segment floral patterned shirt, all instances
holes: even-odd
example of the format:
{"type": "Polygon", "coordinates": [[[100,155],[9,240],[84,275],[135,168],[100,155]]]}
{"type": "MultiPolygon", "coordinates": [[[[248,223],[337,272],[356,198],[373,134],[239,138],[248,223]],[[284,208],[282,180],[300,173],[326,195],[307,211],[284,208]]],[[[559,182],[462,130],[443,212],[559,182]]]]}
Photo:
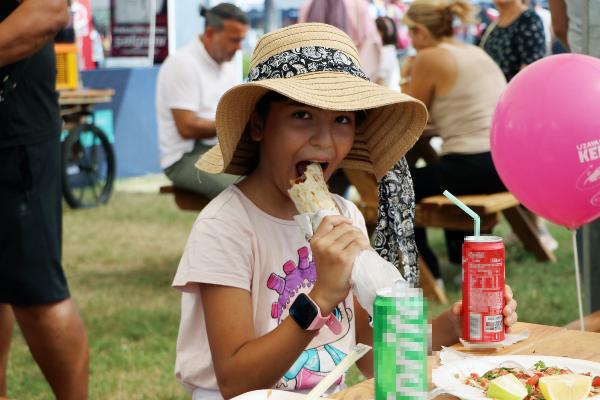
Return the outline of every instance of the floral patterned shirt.
{"type": "Polygon", "coordinates": [[[503,71],[507,81],[510,81],[519,71],[523,65],[528,65],[542,58],[546,55],[546,50],[545,37],[543,25],[541,18],[533,10],[526,10],[513,22],[504,28],[496,25],[491,25],[487,29],[492,29],[482,46],[486,52],[490,55],[503,71]]]}

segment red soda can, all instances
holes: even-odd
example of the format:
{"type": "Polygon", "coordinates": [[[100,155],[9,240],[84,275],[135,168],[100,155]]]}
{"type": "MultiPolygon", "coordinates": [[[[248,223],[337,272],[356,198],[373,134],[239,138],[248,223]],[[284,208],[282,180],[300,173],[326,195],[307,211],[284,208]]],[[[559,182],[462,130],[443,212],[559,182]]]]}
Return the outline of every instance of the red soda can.
{"type": "Polygon", "coordinates": [[[505,305],[504,291],[505,271],[505,252],[502,238],[495,236],[467,236],[464,241],[462,251],[462,338],[468,342],[477,343],[499,342],[504,340],[505,334],[503,319],[503,309],[505,305]]]}

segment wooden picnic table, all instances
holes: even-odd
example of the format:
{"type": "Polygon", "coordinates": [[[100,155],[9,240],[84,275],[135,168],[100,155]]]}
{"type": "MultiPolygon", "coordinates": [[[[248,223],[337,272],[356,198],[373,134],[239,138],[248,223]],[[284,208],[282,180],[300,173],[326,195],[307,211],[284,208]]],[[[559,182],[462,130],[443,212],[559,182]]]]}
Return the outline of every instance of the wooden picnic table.
{"type": "MultiPolygon", "coordinates": [[[[562,356],[596,362],[600,362],[600,333],[584,332],[558,327],[519,322],[513,329],[515,333],[524,330],[529,330],[529,337],[523,341],[502,349],[496,350],[479,351],[475,352],[466,350],[461,344],[456,344],[451,348],[467,353],[482,355],[528,355],[551,356],[562,356]]],[[[366,400],[374,398],[374,384],[373,379],[369,379],[346,389],[332,396],[333,398],[345,400],[366,400]]],[[[439,360],[437,355],[429,356],[429,381],[431,386],[431,370],[439,366],[439,360]]],[[[440,395],[435,399],[442,400],[456,399],[456,397],[447,395],[440,395]]]]}
{"type": "Polygon", "coordinates": [[[83,118],[92,115],[93,110],[92,109],[94,104],[105,103],[111,102],[115,92],[113,89],[92,89],[82,88],[84,89],[68,90],[59,90],[59,101],[61,117],[69,124],[73,123],[76,124],[83,118]]]}
{"type": "Polygon", "coordinates": [[[59,90],[59,104],[62,106],[71,105],[90,104],[110,102],[115,92],[113,89],[85,89],[70,90],[59,90]]]}

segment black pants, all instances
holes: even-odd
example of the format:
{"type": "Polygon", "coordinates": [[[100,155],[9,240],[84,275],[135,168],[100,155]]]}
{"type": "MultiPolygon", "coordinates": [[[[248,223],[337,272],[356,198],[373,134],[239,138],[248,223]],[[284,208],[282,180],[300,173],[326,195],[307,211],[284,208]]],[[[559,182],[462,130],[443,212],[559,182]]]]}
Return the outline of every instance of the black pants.
{"type": "MultiPolygon", "coordinates": [[[[500,179],[494,166],[490,152],[475,154],[449,154],[442,157],[439,164],[427,166],[423,168],[415,168],[411,169],[415,193],[415,197],[417,202],[426,197],[440,194],[447,190],[455,195],[478,194],[485,194],[506,191],[506,188],[500,179]]],[[[418,251],[428,265],[433,275],[437,278],[441,277],[438,259],[428,245],[425,228],[415,228],[415,238],[418,251]]],[[[464,238],[473,232],[446,230],[445,234],[449,260],[460,265],[462,257],[462,243],[464,238]]]]}
{"type": "Polygon", "coordinates": [[[40,305],[59,301],[69,297],[69,292],[61,263],[61,244],[62,222],[61,197],[61,153],[59,137],[56,136],[43,142],[0,149],[0,302],[16,305],[40,305]]]}

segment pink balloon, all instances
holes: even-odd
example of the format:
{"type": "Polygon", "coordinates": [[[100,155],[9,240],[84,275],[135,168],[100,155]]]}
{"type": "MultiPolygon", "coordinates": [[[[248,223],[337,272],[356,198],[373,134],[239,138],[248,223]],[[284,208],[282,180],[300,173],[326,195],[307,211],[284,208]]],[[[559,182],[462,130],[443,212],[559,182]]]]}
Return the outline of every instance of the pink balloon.
{"type": "Polygon", "coordinates": [[[569,228],[575,228],[600,217],[600,60],[589,56],[570,54],[563,54],[545,58],[532,64],[519,73],[509,84],[500,99],[494,114],[491,133],[491,147],[494,163],[502,180],[508,188],[523,205],[546,219],[569,228]]]}

